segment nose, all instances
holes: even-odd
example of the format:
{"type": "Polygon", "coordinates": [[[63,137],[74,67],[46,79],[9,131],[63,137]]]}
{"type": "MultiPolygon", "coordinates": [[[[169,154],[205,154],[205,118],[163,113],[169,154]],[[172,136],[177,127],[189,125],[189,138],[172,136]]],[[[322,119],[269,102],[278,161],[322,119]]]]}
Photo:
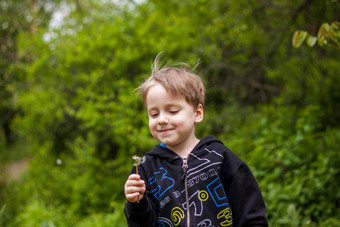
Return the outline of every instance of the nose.
{"type": "Polygon", "coordinates": [[[169,122],[167,116],[164,114],[160,114],[158,120],[158,124],[167,124],[169,122]]]}

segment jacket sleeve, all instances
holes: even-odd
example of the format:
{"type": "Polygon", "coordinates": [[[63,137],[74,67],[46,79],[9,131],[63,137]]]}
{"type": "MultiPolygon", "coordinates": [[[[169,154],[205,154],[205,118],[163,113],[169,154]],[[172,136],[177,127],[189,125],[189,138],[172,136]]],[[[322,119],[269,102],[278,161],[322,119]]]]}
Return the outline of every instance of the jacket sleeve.
{"type": "MultiPolygon", "coordinates": [[[[129,227],[134,227],[151,226],[149,227],[157,226],[158,217],[157,216],[158,214],[156,205],[152,198],[152,193],[151,193],[147,183],[146,178],[144,174],[143,168],[139,168],[140,172],[141,178],[145,180],[146,186],[146,191],[144,196],[142,200],[139,201],[139,203],[132,203],[127,201],[125,204],[124,211],[126,218],[128,226],[129,227]]],[[[135,168],[132,168],[130,174],[135,173],[135,168]]]]}
{"type": "Polygon", "coordinates": [[[234,226],[268,226],[266,215],[266,211],[265,204],[258,185],[251,171],[247,165],[242,161],[238,167],[235,172],[231,176],[227,185],[227,196],[231,207],[234,226]]]}
{"type": "Polygon", "coordinates": [[[153,207],[152,204],[147,197],[146,195],[139,203],[131,203],[127,201],[125,204],[125,206],[124,210],[128,226],[131,227],[153,226],[157,226],[157,217],[156,215],[157,213],[153,207]]]}

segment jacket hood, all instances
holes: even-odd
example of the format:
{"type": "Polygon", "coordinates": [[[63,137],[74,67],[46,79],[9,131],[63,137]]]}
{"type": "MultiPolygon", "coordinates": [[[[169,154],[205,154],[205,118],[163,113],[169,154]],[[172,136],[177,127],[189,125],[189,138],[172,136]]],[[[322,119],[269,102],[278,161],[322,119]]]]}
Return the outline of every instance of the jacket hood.
{"type": "MultiPolygon", "coordinates": [[[[146,156],[155,156],[161,158],[170,159],[176,159],[179,157],[176,153],[169,149],[161,145],[156,145],[150,152],[146,153],[146,156]]],[[[217,143],[224,144],[219,140],[214,137],[215,136],[209,135],[200,140],[200,141],[194,148],[191,152],[192,153],[194,153],[198,155],[201,153],[202,149],[214,143],[217,143]]]]}

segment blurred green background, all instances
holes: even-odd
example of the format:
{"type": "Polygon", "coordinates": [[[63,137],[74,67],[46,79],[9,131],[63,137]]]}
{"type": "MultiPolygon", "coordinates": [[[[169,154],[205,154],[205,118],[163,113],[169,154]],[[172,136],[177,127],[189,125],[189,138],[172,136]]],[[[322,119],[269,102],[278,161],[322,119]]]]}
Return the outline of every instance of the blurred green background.
{"type": "Polygon", "coordinates": [[[340,3],[336,0],[149,0],[87,0],[0,0],[0,220],[0,226],[41,227],[64,226],[126,226],[123,210],[124,200],[123,186],[133,163],[132,156],[146,154],[157,142],[149,133],[146,113],[140,98],[133,91],[149,75],[151,62],[159,52],[164,51],[163,57],[173,63],[184,62],[194,65],[201,60],[197,72],[203,79],[207,87],[207,103],[204,122],[197,127],[197,137],[213,134],[221,140],[250,166],[260,185],[268,210],[268,218],[271,226],[340,226],[340,50],[340,35],[338,27],[329,28],[321,41],[310,47],[304,42],[298,49],[292,46],[293,33],[300,29],[316,36],[322,24],[340,21],[340,3]]]}

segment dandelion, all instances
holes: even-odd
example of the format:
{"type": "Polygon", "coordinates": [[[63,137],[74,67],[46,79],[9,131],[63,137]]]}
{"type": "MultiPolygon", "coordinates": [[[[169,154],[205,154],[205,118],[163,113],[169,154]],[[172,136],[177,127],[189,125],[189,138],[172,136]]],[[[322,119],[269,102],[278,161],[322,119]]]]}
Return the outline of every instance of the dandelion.
{"type": "MultiPolygon", "coordinates": [[[[135,155],[131,158],[133,158],[135,162],[134,165],[136,168],[136,174],[140,174],[138,172],[138,165],[142,164],[145,160],[144,157],[140,157],[136,155],[135,155]]],[[[138,195],[137,203],[139,203],[139,197],[138,195]]]]}
{"type": "Polygon", "coordinates": [[[134,159],[135,163],[134,164],[136,168],[136,174],[138,174],[138,165],[142,164],[145,160],[144,161],[144,157],[140,157],[136,155],[135,154],[132,158],[134,159]]]}

